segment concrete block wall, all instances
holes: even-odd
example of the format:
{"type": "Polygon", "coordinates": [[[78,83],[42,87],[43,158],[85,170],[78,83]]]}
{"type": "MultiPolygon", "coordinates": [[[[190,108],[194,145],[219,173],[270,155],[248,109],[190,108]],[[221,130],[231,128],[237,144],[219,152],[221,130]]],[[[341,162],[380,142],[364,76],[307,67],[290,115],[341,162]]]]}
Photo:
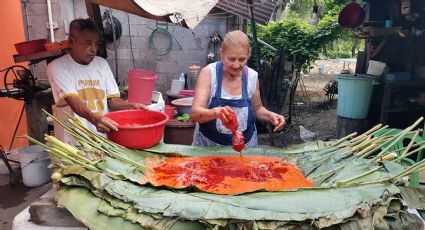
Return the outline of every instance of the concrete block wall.
{"type": "MultiPolygon", "coordinates": [[[[151,70],[156,72],[158,76],[155,89],[165,94],[166,90],[170,89],[172,79],[177,79],[181,72],[187,72],[189,65],[195,64],[202,66],[206,65],[207,61],[207,54],[214,51],[212,44],[210,44],[210,37],[213,32],[217,32],[224,37],[226,32],[238,27],[238,18],[229,14],[220,14],[220,16],[207,16],[193,31],[188,29],[169,24],[167,29],[173,35],[172,44],[172,49],[168,54],[161,56],[156,55],[149,46],[149,37],[158,24],[155,21],[112,9],[112,15],[118,19],[122,26],[122,36],[117,43],[116,55],[113,44],[107,44],[107,52],[108,56],[107,60],[115,76],[117,71],[119,82],[126,84],[127,80],[127,71],[133,68],[141,68],[151,70]]],[[[47,5],[46,0],[27,0],[22,2],[26,32],[28,40],[43,38],[49,38],[47,5]]],[[[67,39],[68,35],[65,29],[73,18],[87,18],[86,6],[84,0],[51,0],[52,4],[53,21],[57,23],[59,27],[54,31],[55,41],[67,39]]],[[[42,79],[46,79],[46,62],[41,62],[32,66],[32,70],[35,76],[42,79]]],[[[164,34],[160,34],[154,39],[154,43],[161,47],[165,47],[169,40],[165,38],[164,34]]],[[[101,6],[102,15],[106,8],[101,6]]],[[[160,28],[165,28],[161,24],[160,28]]]]}

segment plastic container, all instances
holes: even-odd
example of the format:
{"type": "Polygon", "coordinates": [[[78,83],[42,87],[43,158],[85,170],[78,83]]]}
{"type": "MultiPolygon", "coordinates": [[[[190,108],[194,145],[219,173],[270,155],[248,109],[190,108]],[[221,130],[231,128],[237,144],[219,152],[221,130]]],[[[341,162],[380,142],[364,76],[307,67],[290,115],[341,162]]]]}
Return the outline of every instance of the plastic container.
{"type": "Polygon", "coordinates": [[[189,98],[184,98],[178,99],[171,101],[171,104],[176,107],[177,112],[179,115],[183,115],[185,113],[191,113],[191,109],[193,100],[193,97],[187,97],[189,98]]]}
{"type": "Polygon", "coordinates": [[[33,54],[39,52],[46,51],[44,44],[48,42],[47,39],[36,39],[38,40],[24,41],[26,42],[16,43],[15,45],[16,51],[17,51],[19,55],[28,55],[33,54]]]}
{"type": "Polygon", "coordinates": [[[381,76],[384,72],[386,65],[387,64],[382,62],[371,60],[370,59],[367,71],[367,74],[370,75],[377,76],[381,76]]]}
{"type": "Polygon", "coordinates": [[[350,74],[346,74],[337,76],[338,84],[338,95],[337,114],[342,117],[354,119],[365,119],[368,115],[371,98],[373,90],[373,86],[374,82],[373,78],[369,77],[365,75],[358,75],[354,76],[350,74]]]}
{"type": "Polygon", "coordinates": [[[182,90],[178,93],[181,95],[193,97],[195,93],[195,91],[193,90],[182,90]]]}
{"type": "Polygon", "coordinates": [[[131,103],[141,103],[147,105],[151,104],[151,100],[155,83],[157,76],[155,72],[147,70],[141,69],[131,69],[128,73],[128,101],[131,103]]]}
{"type": "Polygon", "coordinates": [[[171,84],[171,88],[170,90],[172,94],[177,94],[182,90],[184,89],[184,81],[182,81],[174,79],[171,84]]]}
{"type": "Polygon", "coordinates": [[[20,163],[23,182],[26,186],[32,187],[36,187],[46,183],[50,181],[51,171],[48,167],[51,162],[47,152],[39,145],[32,145],[18,150],[20,163]]]}
{"type": "Polygon", "coordinates": [[[117,111],[109,113],[105,115],[118,123],[118,131],[112,131],[107,134],[107,138],[112,141],[128,148],[137,149],[142,149],[149,148],[159,143],[164,133],[165,124],[170,119],[165,113],[151,110],[125,110],[121,111],[117,111]]]}
{"type": "Polygon", "coordinates": [[[195,65],[193,65],[189,67],[189,70],[187,80],[187,89],[194,89],[196,85],[196,82],[200,72],[201,68],[202,67],[195,65]]]}
{"type": "Polygon", "coordinates": [[[152,110],[163,112],[165,111],[165,101],[164,101],[161,93],[157,91],[153,91],[151,102],[151,104],[146,107],[152,110]]]}
{"type": "Polygon", "coordinates": [[[177,109],[173,106],[169,105],[165,105],[165,114],[167,114],[167,115],[170,119],[174,117],[175,109],[177,109]]]}
{"type": "Polygon", "coordinates": [[[170,121],[166,124],[164,136],[164,143],[171,144],[191,145],[193,141],[194,130],[195,128],[195,123],[194,123],[190,121],[186,122],[182,122],[174,119],[170,119],[170,121]]]}

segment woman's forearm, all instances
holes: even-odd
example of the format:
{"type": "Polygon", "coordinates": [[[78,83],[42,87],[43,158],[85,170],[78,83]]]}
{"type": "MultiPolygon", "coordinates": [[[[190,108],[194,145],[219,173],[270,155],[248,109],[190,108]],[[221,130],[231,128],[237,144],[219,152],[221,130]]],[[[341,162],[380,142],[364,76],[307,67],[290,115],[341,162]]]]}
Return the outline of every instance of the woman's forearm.
{"type": "Polygon", "coordinates": [[[257,119],[264,122],[270,122],[271,118],[270,114],[271,112],[267,110],[264,106],[262,106],[255,111],[256,119],[257,119]]]}
{"type": "Polygon", "coordinates": [[[218,118],[219,112],[217,108],[209,109],[208,109],[201,107],[195,107],[197,108],[192,108],[191,117],[191,119],[193,122],[204,123],[212,120],[218,118]]]}

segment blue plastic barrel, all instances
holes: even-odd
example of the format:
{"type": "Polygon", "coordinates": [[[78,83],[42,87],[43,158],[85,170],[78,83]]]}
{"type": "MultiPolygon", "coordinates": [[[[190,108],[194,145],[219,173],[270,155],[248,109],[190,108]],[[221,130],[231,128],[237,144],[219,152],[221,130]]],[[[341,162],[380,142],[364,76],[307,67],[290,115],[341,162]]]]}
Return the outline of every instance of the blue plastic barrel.
{"type": "Polygon", "coordinates": [[[337,114],[342,117],[354,119],[364,119],[367,117],[370,105],[373,89],[374,79],[366,75],[359,75],[344,74],[340,75],[337,75],[338,87],[338,95],[337,114]]]}

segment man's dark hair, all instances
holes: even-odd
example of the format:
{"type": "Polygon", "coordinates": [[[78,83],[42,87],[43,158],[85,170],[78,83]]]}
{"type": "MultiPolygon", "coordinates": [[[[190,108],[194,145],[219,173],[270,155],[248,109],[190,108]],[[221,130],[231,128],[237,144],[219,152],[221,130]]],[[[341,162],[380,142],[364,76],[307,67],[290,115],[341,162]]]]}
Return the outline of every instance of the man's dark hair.
{"type": "Polygon", "coordinates": [[[81,32],[86,31],[95,32],[99,34],[100,34],[100,30],[95,22],[88,18],[86,19],[76,19],[70,22],[70,33],[72,36],[73,32],[73,31],[81,33],[81,32]]]}

